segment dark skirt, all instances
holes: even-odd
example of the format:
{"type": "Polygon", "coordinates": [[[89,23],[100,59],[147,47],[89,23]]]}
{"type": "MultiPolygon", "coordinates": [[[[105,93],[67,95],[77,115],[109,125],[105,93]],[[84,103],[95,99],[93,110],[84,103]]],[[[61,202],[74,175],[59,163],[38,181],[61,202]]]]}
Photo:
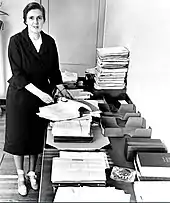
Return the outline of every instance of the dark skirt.
{"type": "Polygon", "coordinates": [[[42,153],[43,149],[44,141],[46,130],[48,124],[48,120],[39,117],[36,113],[39,112],[39,107],[46,105],[45,103],[41,101],[38,97],[34,95],[24,88],[20,89],[17,89],[9,85],[6,100],[6,129],[4,151],[5,151],[11,154],[18,155],[34,155],[42,153]]]}

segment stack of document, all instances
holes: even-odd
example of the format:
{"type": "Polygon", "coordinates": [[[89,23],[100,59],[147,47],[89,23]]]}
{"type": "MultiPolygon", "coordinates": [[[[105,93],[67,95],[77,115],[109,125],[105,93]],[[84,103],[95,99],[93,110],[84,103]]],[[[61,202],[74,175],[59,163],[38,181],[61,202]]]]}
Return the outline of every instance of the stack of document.
{"type": "Polygon", "coordinates": [[[113,187],[90,187],[85,186],[81,187],[59,187],[56,193],[54,200],[54,202],[130,202],[130,194],[125,194],[123,190],[118,190],[113,187]]]}
{"type": "Polygon", "coordinates": [[[62,75],[63,82],[77,82],[78,76],[78,74],[73,72],[71,72],[64,70],[66,71],[61,71],[61,75],[62,75]]]}
{"type": "Polygon", "coordinates": [[[121,89],[125,88],[126,84],[126,79],[128,70],[129,60],[129,51],[126,47],[117,46],[115,47],[97,48],[97,65],[95,68],[95,75],[94,79],[95,81],[94,85],[95,89],[121,89]]]}
{"type": "Polygon", "coordinates": [[[89,142],[93,140],[93,135],[91,132],[91,127],[92,117],[89,115],[78,119],[66,120],[64,121],[54,122],[52,126],[52,134],[54,138],[54,142],[89,142]]]}
{"type": "Polygon", "coordinates": [[[79,118],[81,114],[81,109],[85,109],[90,112],[92,111],[90,107],[87,105],[75,100],[66,99],[60,98],[57,102],[57,103],[52,104],[42,107],[39,108],[39,113],[36,114],[39,115],[41,117],[48,119],[52,121],[58,121],[72,119],[79,118]]]}
{"type": "Polygon", "coordinates": [[[90,98],[92,95],[92,93],[88,91],[84,91],[83,89],[72,89],[68,90],[70,94],[71,94],[74,99],[90,99],[90,98]]]}
{"type": "Polygon", "coordinates": [[[71,183],[76,184],[74,183],[95,184],[105,184],[106,178],[105,169],[109,167],[109,166],[106,153],[102,152],[70,152],[60,151],[60,156],[58,157],[53,157],[52,163],[52,167],[51,180],[54,185],[57,183],[71,183]]]}

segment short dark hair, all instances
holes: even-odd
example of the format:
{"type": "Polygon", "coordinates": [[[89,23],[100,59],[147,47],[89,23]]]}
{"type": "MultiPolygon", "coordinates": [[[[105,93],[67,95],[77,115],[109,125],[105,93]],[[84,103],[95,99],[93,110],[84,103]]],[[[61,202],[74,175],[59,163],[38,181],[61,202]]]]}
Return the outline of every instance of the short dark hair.
{"type": "Polygon", "coordinates": [[[40,4],[36,2],[32,2],[30,3],[24,8],[23,13],[24,24],[26,24],[27,13],[31,10],[35,9],[39,9],[42,13],[44,21],[44,23],[46,19],[45,16],[45,8],[40,4]]]}

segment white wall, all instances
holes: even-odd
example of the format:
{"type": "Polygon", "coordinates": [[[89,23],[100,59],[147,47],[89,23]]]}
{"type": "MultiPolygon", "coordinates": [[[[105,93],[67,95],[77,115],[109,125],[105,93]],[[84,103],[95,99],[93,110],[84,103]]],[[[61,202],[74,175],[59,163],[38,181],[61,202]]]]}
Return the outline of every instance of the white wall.
{"type": "MultiPolygon", "coordinates": [[[[15,34],[25,28],[25,26],[23,22],[23,10],[26,5],[30,2],[32,2],[32,0],[20,0],[22,1],[16,0],[3,0],[1,9],[9,14],[9,16],[0,16],[0,20],[1,18],[4,22],[5,26],[3,31],[0,31],[0,99],[4,99],[6,95],[7,80],[10,78],[11,74],[10,68],[7,56],[7,50],[9,38],[11,35],[15,34]]],[[[37,0],[37,2],[40,2],[40,0],[37,0]]]]}
{"type": "Polygon", "coordinates": [[[165,143],[169,150],[170,148],[170,137],[169,133],[170,119],[170,110],[169,106],[170,102],[169,90],[170,84],[170,14],[170,1],[168,0],[107,0],[106,11],[105,33],[104,38],[104,47],[118,45],[128,46],[130,53],[130,63],[128,75],[127,93],[136,105],[138,109],[146,119],[147,124],[151,126],[153,130],[152,134],[152,138],[161,138],[165,143]]]}

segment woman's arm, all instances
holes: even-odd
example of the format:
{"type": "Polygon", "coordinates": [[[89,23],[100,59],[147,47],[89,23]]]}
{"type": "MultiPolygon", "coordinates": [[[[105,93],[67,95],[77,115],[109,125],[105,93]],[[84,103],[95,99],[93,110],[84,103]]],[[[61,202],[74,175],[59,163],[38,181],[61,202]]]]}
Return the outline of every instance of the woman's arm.
{"type": "Polygon", "coordinates": [[[40,98],[42,101],[48,104],[49,103],[54,102],[53,98],[49,95],[46,93],[42,91],[34,85],[31,83],[30,83],[24,87],[33,94],[40,98]]]}

